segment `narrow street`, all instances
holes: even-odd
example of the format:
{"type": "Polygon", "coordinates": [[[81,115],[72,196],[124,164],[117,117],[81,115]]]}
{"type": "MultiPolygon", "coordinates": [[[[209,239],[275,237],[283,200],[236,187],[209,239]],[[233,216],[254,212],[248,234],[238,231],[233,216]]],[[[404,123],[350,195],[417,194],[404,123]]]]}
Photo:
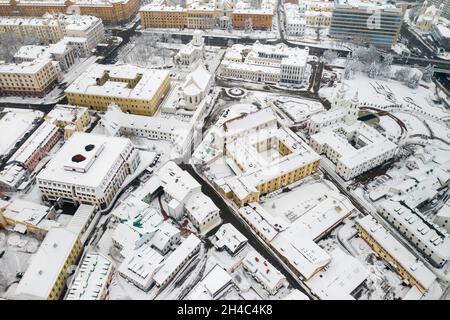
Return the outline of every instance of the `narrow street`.
{"type": "Polygon", "coordinates": [[[230,223],[248,239],[248,243],[284,275],[289,283],[292,287],[301,291],[311,298],[311,295],[303,286],[299,285],[300,280],[296,279],[291,275],[290,270],[286,270],[286,267],[280,263],[278,259],[274,257],[273,253],[269,251],[267,247],[262,242],[254,233],[250,231],[248,226],[239,218],[236,216],[222,198],[212,186],[204,181],[202,177],[200,177],[190,164],[181,164],[180,167],[185,170],[195,178],[202,186],[202,192],[212,199],[213,201],[220,210],[220,215],[224,222],[225,223],[230,223]]]}

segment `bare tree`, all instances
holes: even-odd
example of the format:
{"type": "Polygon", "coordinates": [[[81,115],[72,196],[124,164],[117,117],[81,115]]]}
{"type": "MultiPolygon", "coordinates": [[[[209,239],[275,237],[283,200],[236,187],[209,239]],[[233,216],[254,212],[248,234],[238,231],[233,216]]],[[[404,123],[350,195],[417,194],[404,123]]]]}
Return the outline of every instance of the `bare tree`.
{"type": "Polygon", "coordinates": [[[251,33],[253,31],[252,20],[253,19],[249,18],[245,20],[245,22],[244,29],[245,33],[251,33]]]}
{"type": "Polygon", "coordinates": [[[323,57],[327,63],[333,63],[338,57],[337,52],[329,49],[323,53],[323,57]]]}

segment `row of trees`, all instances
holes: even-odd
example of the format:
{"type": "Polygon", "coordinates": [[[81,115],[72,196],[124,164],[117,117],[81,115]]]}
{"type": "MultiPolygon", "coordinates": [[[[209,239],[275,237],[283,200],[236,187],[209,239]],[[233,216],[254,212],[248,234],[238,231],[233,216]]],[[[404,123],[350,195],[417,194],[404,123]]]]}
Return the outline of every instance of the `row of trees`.
{"type": "MultiPolygon", "coordinates": [[[[355,72],[361,72],[366,73],[369,78],[379,78],[381,77],[392,78],[402,82],[412,88],[417,87],[421,79],[427,82],[431,82],[435,68],[431,65],[429,65],[424,69],[423,73],[414,68],[406,67],[398,68],[392,73],[393,55],[389,53],[385,54],[381,54],[373,45],[368,48],[358,48],[348,55],[345,65],[344,74],[344,79],[350,79],[355,72]]],[[[335,59],[334,55],[324,52],[324,59],[335,59]]]]}
{"type": "Polygon", "coordinates": [[[37,39],[32,37],[18,37],[13,34],[9,33],[0,33],[0,59],[8,63],[13,61],[14,54],[18,51],[21,46],[28,45],[37,45],[38,43],[37,39]]]}
{"type": "Polygon", "coordinates": [[[149,63],[155,65],[159,63],[161,58],[164,65],[171,60],[173,52],[170,50],[164,48],[160,48],[157,46],[157,42],[177,43],[181,43],[181,39],[174,39],[169,35],[163,34],[145,33],[138,36],[133,37],[130,42],[134,44],[134,46],[131,51],[122,58],[124,62],[128,63],[134,63],[145,67],[149,63]]]}

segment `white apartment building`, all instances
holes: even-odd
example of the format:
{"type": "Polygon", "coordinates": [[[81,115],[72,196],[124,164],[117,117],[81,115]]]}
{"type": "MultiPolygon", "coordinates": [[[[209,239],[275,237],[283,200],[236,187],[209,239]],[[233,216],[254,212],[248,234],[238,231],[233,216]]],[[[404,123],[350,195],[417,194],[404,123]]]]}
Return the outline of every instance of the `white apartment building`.
{"type": "Polygon", "coordinates": [[[168,207],[168,214],[178,221],[183,217],[185,205],[191,196],[201,192],[201,185],[187,172],[183,170],[173,161],[169,161],[155,174],[161,179],[161,184],[164,190],[164,197],[168,207]]]}
{"type": "Polygon", "coordinates": [[[244,269],[248,272],[272,295],[276,294],[276,293],[286,282],[286,278],[282,275],[280,271],[278,270],[258,253],[254,250],[251,250],[242,261],[242,265],[244,269]]]}
{"type": "Polygon", "coordinates": [[[103,24],[101,19],[94,16],[84,15],[80,16],[74,15],[64,15],[58,19],[62,19],[63,31],[65,37],[72,38],[81,38],[86,39],[85,47],[89,53],[85,55],[89,56],[94,48],[105,39],[105,33],[103,24]]]}
{"type": "Polygon", "coordinates": [[[169,120],[159,117],[151,117],[136,115],[125,113],[118,106],[110,105],[105,115],[99,124],[99,130],[110,136],[131,135],[143,137],[154,140],[162,140],[171,142],[176,152],[181,155],[186,154],[190,149],[193,138],[194,128],[196,121],[201,113],[201,109],[197,109],[197,111],[189,121],[183,121],[173,117],[169,120]]]}
{"type": "Polygon", "coordinates": [[[227,293],[234,284],[232,278],[226,270],[217,264],[216,264],[200,282],[191,290],[186,298],[188,300],[219,300],[223,295],[227,293]]]}
{"type": "Polygon", "coordinates": [[[27,39],[36,39],[43,44],[54,43],[58,42],[64,35],[63,29],[59,20],[52,17],[5,17],[0,17],[0,33],[5,33],[14,35],[20,39],[24,40],[27,39]]]}
{"type": "Polygon", "coordinates": [[[154,274],[153,278],[158,288],[164,287],[189,261],[200,249],[201,245],[200,239],[193,234],[190,234],[177,248],[174,252],[171,253],[169,257],[165,259],[164,265],[154,274]]]}
{"type": "Polygon", "coordinates": [[[283,44],[277,45],[263,45],[256,41],[252,46],[234,45],[228,49],[220,66],[220,75],[225,78],[262,83],[270,83],[275,84],[280,83],[304,84],[309,78],[310,67],[307,63],[309,53],[309,49],[290,48],[283,44]]]}
{"type": "Polygon", "coordinates": [[[331,127],[311,136],[310,145],[317,153],[325,155],[330,161],[336,165],[336,171],[344,180],[349,180],[393,158],[397,150],[397,145],[381,135],[378,131],[362,122],[358,122],[350,126],[344,124],[336,128],[331,127]],[[355,147],[350,143],[355,142],[355,147]]]}
{"type": "Polygon", "coordinates": [[[284,6],[285,11],[285,15],[286,31],[289,36],[300,36],[300,37],[304,36],[305,31],[306,27],[306,21],[304,16],[304,12],[300,10],[299,6],[291,3],[285,3],[284,6]]]}
{"type": "Polygon", "coordinates": [[[112,279],[115,269],[115,265],[110,259],[99,253],[88,253],[83,258],[71,283],[65,298],[65,300],[104,300],[108,299],[109,292],[108,289],[112,279]]]}
{"type": "Polygon", "coordinates": [[[206,233],[215,227],[219,225],[222,221],[220,217],[218,207],[213,203],[211,199],[201,192],[201,185],[187,172],[183,170],[172,161],[168,161],[156,174],[160,179],[164,192],[167,205],[167,210],[170,215],[177,220],[180,220],[185,213],[202,235],[206,233]]]}
{"type": "Polygon", "coordinates": [[[31,38],[36,39],[43,44],[47,44],[56,43],[66,37],[75,39],[76,38],[87,40],[84,46],[86,50],[85,55],[90,55],[92,50],[96,45],[104,40],[104,28],[101,19],[93,16],[79,15],[47,14],[42,17],[0,17],[0,33],[6,33],[13,34],[22,39],[31,38]]]}
{"type": "Polygon", "coordinates": [[[378,207],[378,212],[390,223],[414,246],[421,251],[424,256],[436,267],[442,268],[450,258],[450,236],[445,229],[439,227],[430,221],[419,212],[415,210],[411,210],[399,202],[391,200],[383,200],[378,207]]]}
{"type": "Polygon", "coordinates": [[[49,46],[37,46],[33,45],[27,46],[22,46],[14,56],[14,62],[18,64],[24,62],[31,62],[36,59],[41,58],[46,58],[50,59],[59,63],[59,69],[64,71],[68,70],[71,66],[75,64],[75,47],[69,45],[63,40],[62,40],[54,44],[50,44],[49,46]]]}
{"type": "Polygon", "coordinates": [[[211,199],[201,192],[193,195],[189,198],[186,203],[185,208],[187,215],[194,225],[199,230],[201,234],[205,234],[212,229],[220,224],[222,220],[219,214],[220,210],[213,202],[211,199]]]}
{"type": "Polygon", "coordinates": [[[76,132],[72,136],[40,173],[36,178],[39,189],[46,200],[59,200],[77,203],[91,204],[105,210],[112,201],[126,179],[135,172],[140,162],[139,152],[133,146],[129,139],[76,132]]]}
{"type": "Polygon", "coordinates": [[[155,283],[153,278],[156,272],[162,267],[164,258],[161,254],[147,245],[143,245],[129,254],[121,264],[118,269],[120,275],[140,289],[146,291],[155,283]]]}
{"type": "Polygon", "coordinates": [[[218,251],[225,249],[229,254],[233,256],[237,254],[247,243],[248,239],[244,236],[230,223],[222,224],[218,231],[214,235],[213,242],[215,247],[218,251]]]}

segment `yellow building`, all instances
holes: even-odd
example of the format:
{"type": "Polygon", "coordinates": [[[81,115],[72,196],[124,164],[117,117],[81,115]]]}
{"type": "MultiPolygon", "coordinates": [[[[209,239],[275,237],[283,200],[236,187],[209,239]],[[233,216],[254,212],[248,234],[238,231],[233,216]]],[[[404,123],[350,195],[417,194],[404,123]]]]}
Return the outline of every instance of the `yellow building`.
{"type": "Polygon", "coordinates": [[[46,115],[45,119],[60,128],[64,130],[64,136],[66,140],[75,132],[83,132],[90,122],[91,118],[87,107],[83,107],[68,105],[57,105],[46,115]]]}
{"type": "Polygon", "coordinates": [[[171,86],[169,72],[162,70],[150,70],[131,65],[101,65],[95,64],[74,81],[65,91],[69,104],[88,107],[95,110],[106,111],[109,104],[115,104],[121,107],[122,111],[134,114],[152,116],[156,111],[169,90],[171,86]]]}
{"type": "Polygon", "coordinates": [[[141,20],[141,24],[144,29],[149,27],[158,28],[186,28],[188,24],[187,11],[186,9],[180,7],[168,6],[164,6],[146,5],[139,10],[141,20]]]}
{"type": "Polygon", "coordinates": [[[0,229],[6,227],[7,223],[6,219],[4,218],[3,214],[6,208],[10,203],[7,201],[0,199],[0,229]]]}
{"type": "Polygon", "coordinates": [[[37,252],[33,257],[30,264],[23,277],[20,281],[14,293],[14,299],[23,299],[56,300],[61,298],[61,295],[65,288],[68,275],[69,267],[76,264],[82,250],[82,244],[78,236],[71,232],[63,228],[51,228],[42,243],[37,252]]]}
{"type": "Polygon", "coordinates": [[[0,64],[0,96],[5,95],[13,95],[32,96],[43,97],[55,86],[58,79],[58,69],[54,66],[53,61],[48,58],[40,58],[29,62],[23,62],[19,64],[12,63],[10,64],[0,64]]]}
{"type": "Polygon", "coordinates": [[[61,0],[57,1],[43,0],[38,3],[36,1],[28,0],[9,0],[9,2],[4,2],[0,3],[0,15],[7,16],[41,16],[47,13],[69,13],[71,7],[75,12],[78,8],[81,15],[92,15],[101,19],[105,22],[123,22],[131,19],[138,10],[139,8],[139,0],[126,0],[98,2],[86,0],[61,0]]]}
{"type": "Polygon", "coordinates": [[[44,223],[41,223],[45,218],[54,213],[54,209],[46,206],[20,199],[16,199],[10,203],[7,201],[2,214],[5,223],[15,228],[16,231],[23,233],[28,232],[36,235],[40,237],[44,237],[48,230],[48,225],[44,223]]]}
{"type": "Polygon", "coordinates": [[[375,220],[372,216],[368,215],[356,222],[356,227],[362,239],[382,258],[387,261],[408,284],[416,286],[422,294],[427,292],[436,279],[435,275],[417,258],[406,248],[400,243],[382,226],[375,220]]]}
{"type": "Polygon", "coordinates": [[[314,173],[318,169],[320,162],[320,156],[301,140],[294,137],[293,133],[286,129],[279,129],[273,128],[266,131],[260,130],[229,143],[226,147],[226,156],[235,163],[244,174],[237,178],[227,181],[227,186],[224,192],[226,196],[234,201],[240,207],[250,202],[258,202],[260,197],[282,188],[314,173]],[[262,154],[270,152],[277,152],[276,159],[268,162],[262,154]]]}

